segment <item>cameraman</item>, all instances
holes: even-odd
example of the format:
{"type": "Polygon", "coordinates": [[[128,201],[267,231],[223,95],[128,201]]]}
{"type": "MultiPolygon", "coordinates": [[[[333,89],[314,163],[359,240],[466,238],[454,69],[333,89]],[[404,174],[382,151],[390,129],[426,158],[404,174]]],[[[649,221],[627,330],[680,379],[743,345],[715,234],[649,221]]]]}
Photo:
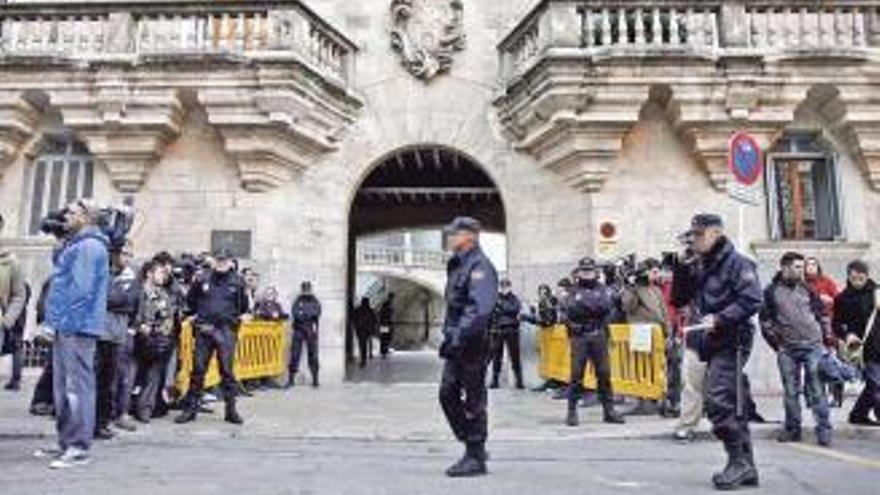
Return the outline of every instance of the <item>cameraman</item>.
{"type": "MultiPolygon", "coordinates": [[[[661,275],[660,262],[650,257],[638,265],[634,273],[628,274],[625,279],[626,283],[622,293],[622,307],[628,324],[648,324],[660,326],[665,338],[668,342],[668,313],[661,283],[661,275]]],[[[629,414],[641,414],[656,413],[656,403],[640,400],[635,410],[629,414]]]]}
{"type": "Polygon", "coordinates": [[[95,420],[95,351],[97,339],[105,331],[108,289],[110,285],[108,239],[95,224],[101,211],[90,200],[79,200],[69,204],[64,213],[64,226],[70,236],[53,255],[54,270],[47,298],[46,323],[54,332],[53,372],[57,430],[59,435],[57,447],[38,451],[36,455],[42,458],[52,458],[51,468],[67,468],[88,463],[95,420]]]}

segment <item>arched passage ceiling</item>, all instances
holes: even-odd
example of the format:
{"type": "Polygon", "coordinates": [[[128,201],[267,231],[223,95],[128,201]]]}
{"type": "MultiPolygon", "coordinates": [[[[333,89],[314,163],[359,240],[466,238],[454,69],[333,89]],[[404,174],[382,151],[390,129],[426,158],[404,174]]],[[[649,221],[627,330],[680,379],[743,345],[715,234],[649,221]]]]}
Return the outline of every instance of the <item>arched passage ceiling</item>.
{"type": "Polygon", "coordinates": [[[479,166],[466,156],[453,150],[438,146],[416,146],[396,151],[386,156],[364,181],[358,191],[352,206],[350,219],[352,235],[357,236],[385,231],[412,228],[438,227],[446,224],[456,215],[468,215],[477,218],[487,231],[503,231],[505,227],[503,203],[495,183],[479,166]]]}

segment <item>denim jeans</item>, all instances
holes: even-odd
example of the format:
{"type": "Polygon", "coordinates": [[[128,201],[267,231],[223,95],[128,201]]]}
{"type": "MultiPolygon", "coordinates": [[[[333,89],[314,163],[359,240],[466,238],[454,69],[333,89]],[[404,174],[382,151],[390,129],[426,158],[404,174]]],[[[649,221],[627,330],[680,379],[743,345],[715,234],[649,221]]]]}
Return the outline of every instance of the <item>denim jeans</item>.
{"type": "Polygon", "coordinates": [[[787,348],[780,350],[778,354],[778,362],[784,390],[785,430],[795,433],[800,433],[802,419],[800,401],[800,393],[804,393],[806,405],[812,410],[816,423],[816,430],[831,430],[829,406],[826,394],[819,377],[818,368],[819,361],[822,355],[822,350],[820,345],[787,348]]]}
{"type": "Polygon", "coordinates": [[[72,446],[87,451],[92,442],[96,418],[96,383],[94,366],[95,362],[96,339],[93,337],[57,332],[54,345],[53,362],[54,401],[56,408],[56,423],[59,447],[64,450],[72,446]]]}

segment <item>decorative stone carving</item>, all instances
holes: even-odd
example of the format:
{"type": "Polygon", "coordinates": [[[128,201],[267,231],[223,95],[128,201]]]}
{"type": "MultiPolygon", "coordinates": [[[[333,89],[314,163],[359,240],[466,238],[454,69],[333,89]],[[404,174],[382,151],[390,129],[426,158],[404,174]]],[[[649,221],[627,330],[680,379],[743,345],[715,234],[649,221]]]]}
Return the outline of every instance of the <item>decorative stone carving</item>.
{"type": "Polygon", "coordinates": [[[52,104],[58,107],[66,127],[76,132],[81,137],[97,160],[106,166],[112,183],[119,191],[127,193],[137,192],[143,185],[151,168],[158,162],[166,146],[179,134],[183,118],[183,108],[177,93],[172,90],[153,90],[141,89],[134,93],[122,80],[114,84],[107,84],[96,95],[87,91],[58,91],[51,96],[52,104]]]}
{"type": "Polygon", "coordinates": [[[40,115],[39,110],[23,98],[21,92],[1,92],[0,97],[0,180],[5,169],[9,166],[26,140],[32,135],[39,121],[40,115]]]}
{"type": "Polygon", "coordinates": [[[252,192],[263,192],[279,186],[314,163],[326,153],[336,150],[340,132],[355,119],[355,105],[349,100],[349,106],[332,107],[317,94],[308,95],[290,88],[272,86],[259,88],[209,89],[198,91],[198,100],[205,108],[209,122],[220,132],[226,151],[238,166],[242,188],[252,192]]]}
{"type": "Polygon", "coordinates": [[[466,44],[466,37],[463,30],[463,0],[392,0],[391,5],[392,28],[391,33],[391,46],[400,56],[402,65],[414,76],[428,82],[437,75],[450,69],[454,53],[463,50],[466,44]]]}

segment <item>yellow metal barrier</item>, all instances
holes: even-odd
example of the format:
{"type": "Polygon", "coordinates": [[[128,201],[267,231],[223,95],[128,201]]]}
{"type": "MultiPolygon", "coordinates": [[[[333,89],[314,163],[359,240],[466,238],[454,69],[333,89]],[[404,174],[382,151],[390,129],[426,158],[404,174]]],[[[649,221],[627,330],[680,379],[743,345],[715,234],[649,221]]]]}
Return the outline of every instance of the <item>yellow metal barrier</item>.
{"type": "MultiPolygon", "coordinates": [[[[631,325],[610,325],[609,353],[612,385],[615,393],[647,399],[662,399],[666,392],[666,365],[665,342],[662,330],[658,325],[652,328],[651,353],[631,352],[630,345],[631,325]]],[[[561,325],[540,329],[540,359],[539,372],[543,379],[553,379],[567,383],[570,378],[570,346],[566,327],[561,325]]],[[[585,387],[595,390],[596,380],[594,367],[590,364],[587,368],[584,379],[585,387]]]]}
{"type": "MultiPolygon", "coordinates": [[[[250,321],[242,324],[239,329],[234,365],[234,374],[238,380],[245,380],[282,375],[285,371],[284,360],[286,326],[284,322],[264,321],[250,321]]],[[[194,341],[191,321],[187,320],[183,325],[179,343],[179,366],[176,378],[176,388],[182,396],[188,390],[193,364],[194,341]]],[[[205,388],[220,384],[219,368],[215,357],[211,360],[205,379],[205,388]]]]}

